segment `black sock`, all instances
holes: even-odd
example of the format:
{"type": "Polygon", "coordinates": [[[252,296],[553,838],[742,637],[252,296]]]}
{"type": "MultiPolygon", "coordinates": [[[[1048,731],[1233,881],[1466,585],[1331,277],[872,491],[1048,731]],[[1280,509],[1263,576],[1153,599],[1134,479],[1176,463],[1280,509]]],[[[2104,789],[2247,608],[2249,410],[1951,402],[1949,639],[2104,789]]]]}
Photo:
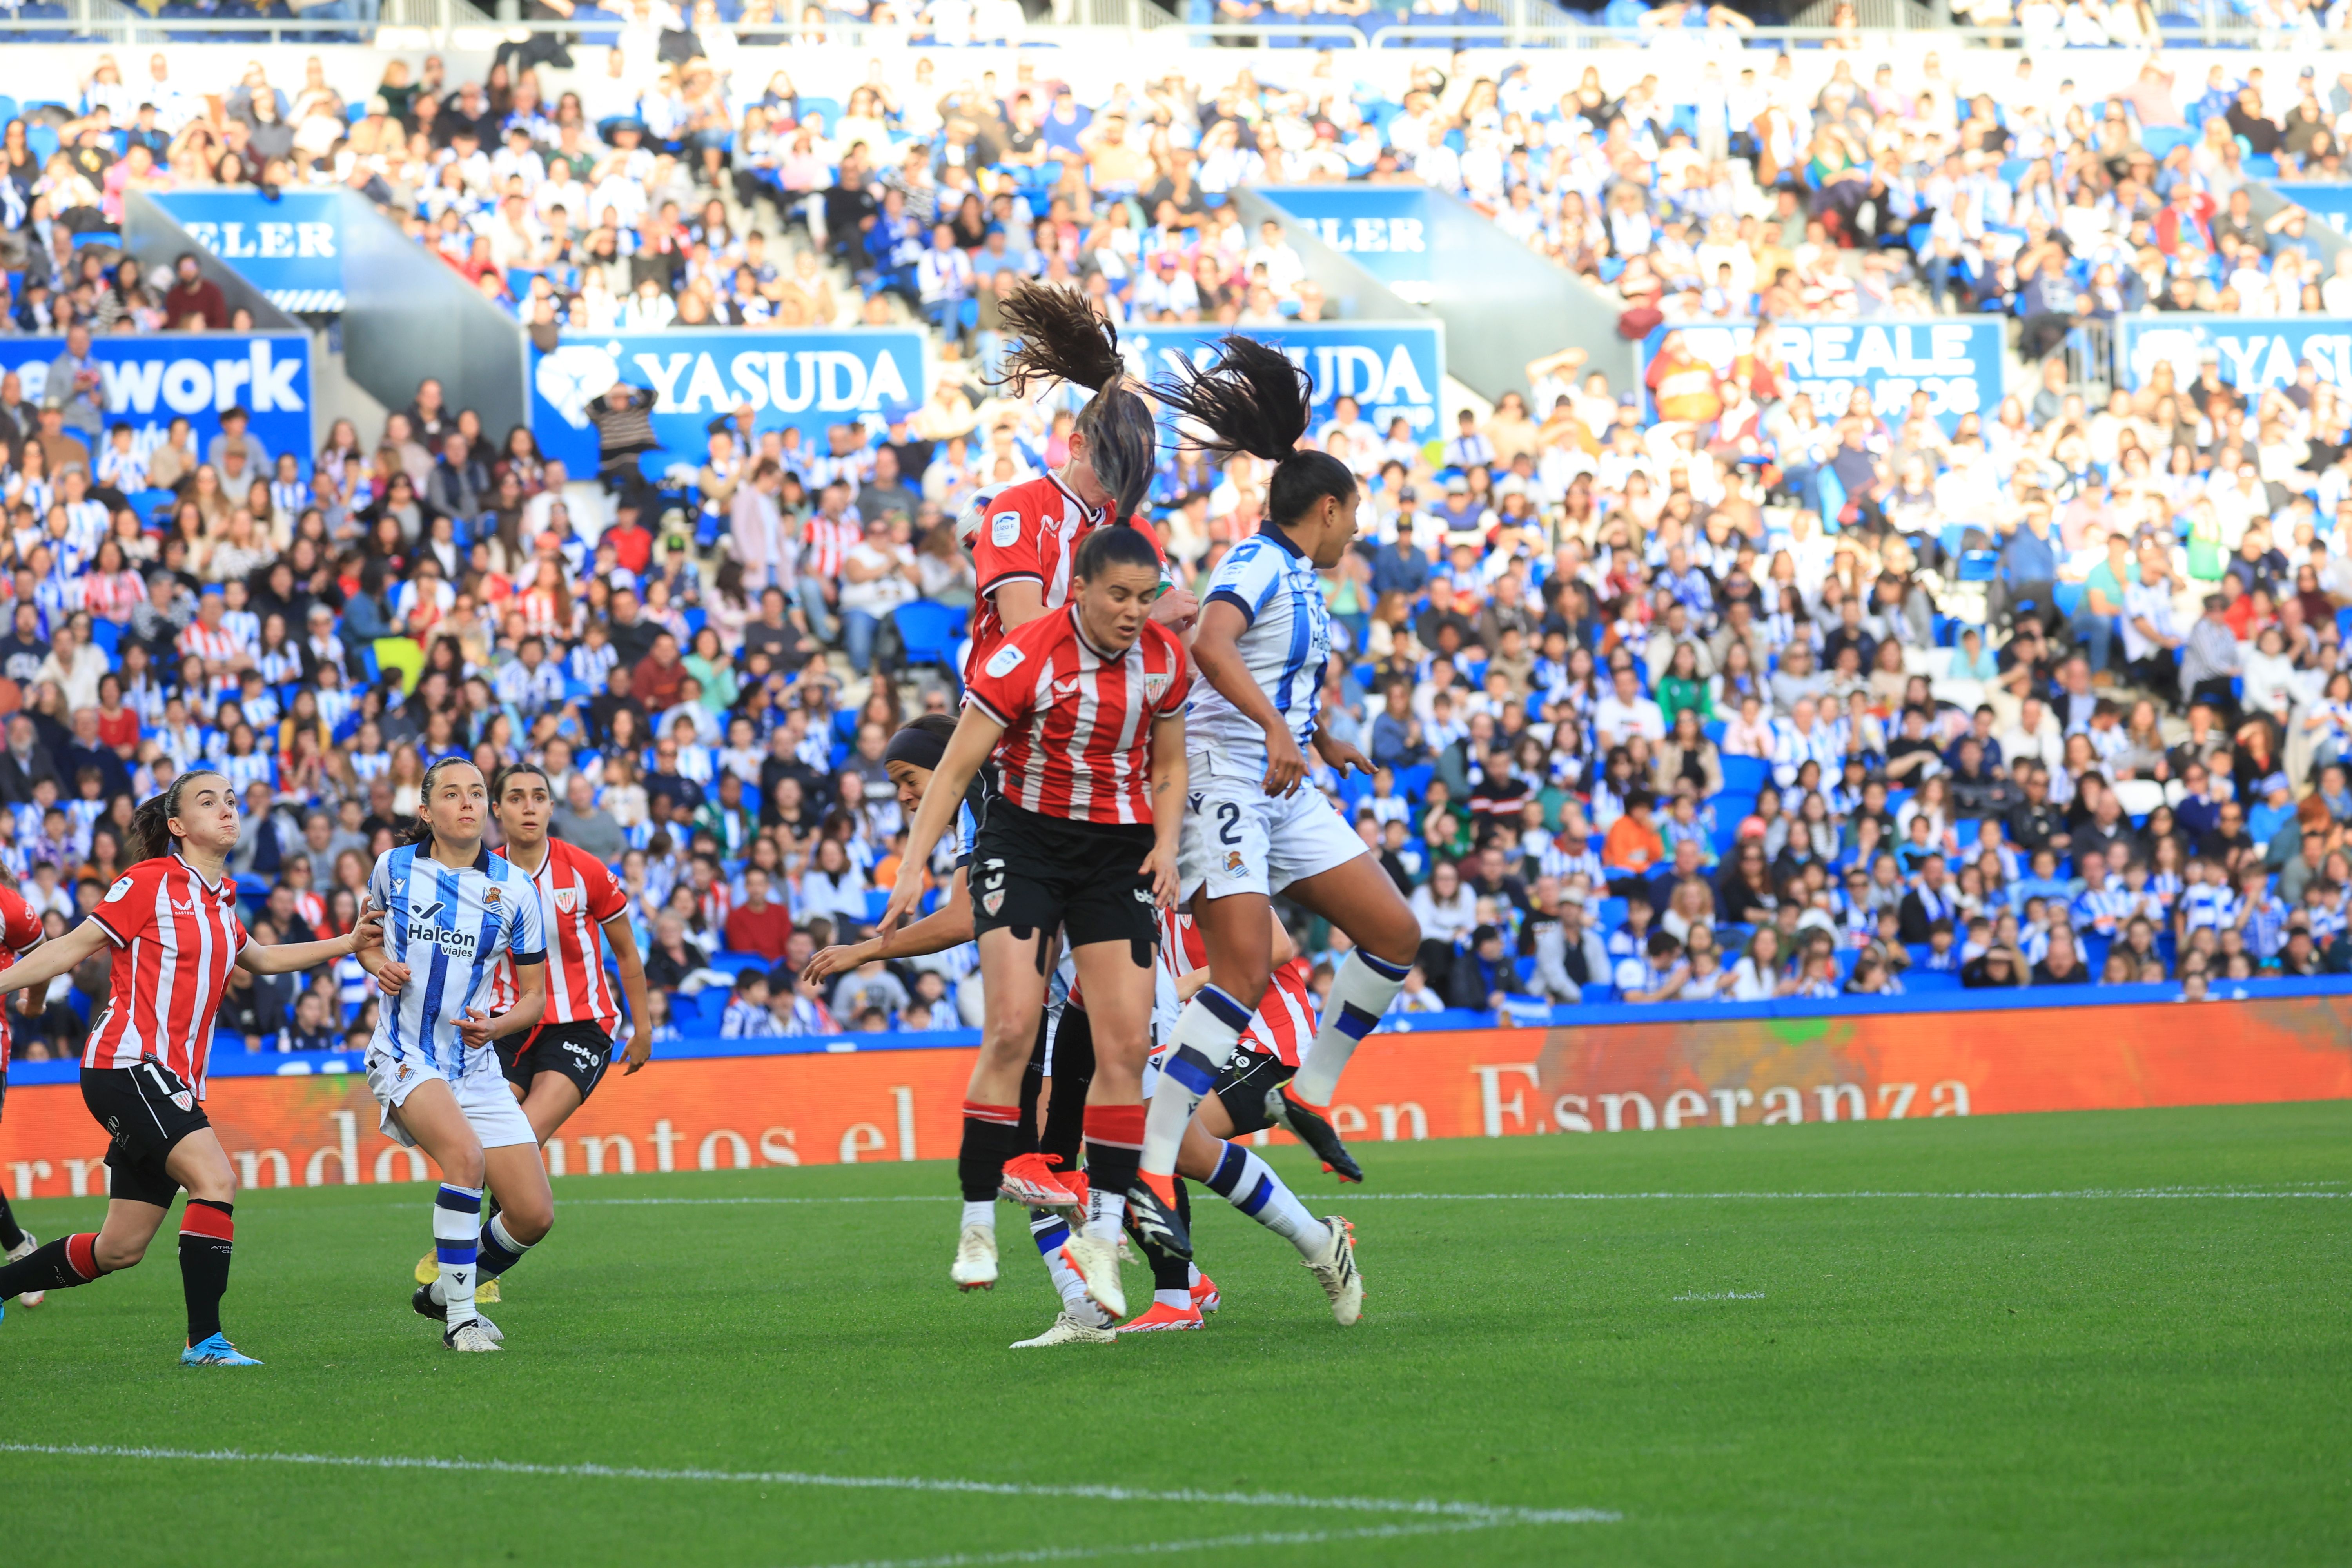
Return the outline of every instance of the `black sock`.
{"type": "Polygon", "coordinates": [[[1092,1190],[1123,1195],[1136,1184],[1139,1167],[1140,1149],[1121,1144],[1107,1144],[1090,1141],[1086,1143],[1086,1174],[1092,1190]]]}
{"type": "Polygon", "coordinates": [[[1082,1009],[1066,1007],[1055,1038],[1053,1090],[1036,1142],[1042,1152],[1061,1157],[1065,1170],[1074,1165],[1081,1151],[1086,1105],[1095,1068],[1095,1058],[1087,1017],[1082,1009]]]}
{"type": "MultiPolygon", "coordinates": [[[[1128,1228],[1150,1264],[1156,1291],[1190,1291],[1190,1263],[1156,1247],[1135,1228],[1131,1209],[1128,1216],[1128,1228]]],[[[1184,1183],[1177,1178],[1175,1184],[1177,1214],[1190,1233],[1189,1204],[1184,1183]]]]}
{"type": "Polygon", "coordinates": [[[95,1234],[87,1233],[62,1237],[46,1244],[24,1259],[0,1268],[0,1302],[28,1291],[45,1291],[68,1289],[91,1282],[100,1275],[94,1258],[95,1234]]]}
{"type": "Polygon", "coordinates": [[[23,1244],[26,1237],[16,1221],[5,1195],[0,1195],[0,1253],[11,1250],[23,1244]]]}
{"type": "Polygon", "coordinates": [[[179,1247],[188,1324],[188,1343],[194,1346],[221,1332],[220,1303],[227,1287],[233,1252],[233,1205],[191,1198],[184,1206],[179,1247]]]}
{"type": "Polygon", "coordinates": [[[1005,1163],[1025,1150],[1016,1108],[967,1100],[959,1158],[959,1176],[964,1201],[973,1203],[994,1201],[999,1193],[1005,1163]]]}
{"type": "Polygon", "coordinates": [[[517,1240],[499,1218],[491,1217],[483,1225],[478,1247],[477,1260],[478,1276],[480,1280],[495,1279],[520,1262],[535,1243],[523,1243],[517,1240]]]}

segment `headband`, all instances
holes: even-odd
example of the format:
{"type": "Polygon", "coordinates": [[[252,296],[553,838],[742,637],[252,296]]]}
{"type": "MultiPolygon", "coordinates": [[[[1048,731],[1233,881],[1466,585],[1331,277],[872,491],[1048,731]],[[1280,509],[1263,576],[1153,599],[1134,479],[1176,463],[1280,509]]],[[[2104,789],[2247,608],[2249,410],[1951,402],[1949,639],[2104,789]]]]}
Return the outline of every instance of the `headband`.
{"type": "Polygon", "coordinates": [[[928,771],[936,771],[944,757],[946,741],[928,729],[908,724],[896,731],[887,745],[884,763],[900,763],[928,771]]]}

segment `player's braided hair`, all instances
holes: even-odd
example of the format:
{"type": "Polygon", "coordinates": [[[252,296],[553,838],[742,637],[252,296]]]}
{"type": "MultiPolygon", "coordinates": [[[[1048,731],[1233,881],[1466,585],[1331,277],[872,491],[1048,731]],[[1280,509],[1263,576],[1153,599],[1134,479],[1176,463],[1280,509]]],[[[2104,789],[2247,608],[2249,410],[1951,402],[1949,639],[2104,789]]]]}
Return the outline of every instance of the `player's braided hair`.
{"type": "Polygon", "coordinates": [[[181,797],[190,780],[202,776],[223,777],[215,769],[198,768],[178,773],[165,790],[140,805],[134,813],[131,830],[134,861],[169,857],[174,847],[174,837],[170,827],[171,819],[177,816],[181,797]]]}
{"type": "Polygon", "coordinates": [[[1148,489],[1156,459],[1158,432],[1148,405],[1127,383],[1116,327],[1097,313],[1078,290],[1030,282],[1015,289],[1001,305],[1004,336],[1015,341],[998,383],[1020,395],[1035,381],[1060,380],[1095,394],[1076,417],[1075,430],[1086,437],[1089,463],[1110,496],[1109,520],[1127,525],[1148,489]]]}
{"type": "Polygon", "coordinates": [[[1278,525],[1294,520],[1324,495],[1345,500],[1358,489],[1353,474],[1339,460],[1323,452],[1297,449],[1311,417],[1313,384],[1307,374],[1274,347],[1245,337],[1230,334],[1220,341],[1218,358],[1205,369],[1182,365],[1172,382],[1153,383],[1153,395],[1207,432],[1192,442],[1199,449],[1219,458],[1245,454],[1276,463],[1266,504],[1268,517],[1278,525]]]}
{"type": "Polygon", "coordinates": [[[433,829],[425,814],[429,805],[437,779],[444,770],[455,766],[476,767],[471,760],[463,756],[452,755],[441,758],[427,768],[421,782],[417,816],[405,839],[408,844],[429,846],[433,837],[433,829]]]}

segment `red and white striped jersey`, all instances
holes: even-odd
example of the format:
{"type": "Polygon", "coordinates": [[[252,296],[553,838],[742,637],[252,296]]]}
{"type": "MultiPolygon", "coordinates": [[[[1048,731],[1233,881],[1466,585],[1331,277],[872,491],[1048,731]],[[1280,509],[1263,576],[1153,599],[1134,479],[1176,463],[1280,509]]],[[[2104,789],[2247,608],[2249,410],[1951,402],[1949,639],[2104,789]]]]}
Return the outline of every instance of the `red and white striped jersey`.
{"type": "MultiPolygon", "coordinates": [[[[541,1024],[593,1022],[608,1036],[616,1035],[624,1018],[620,1000],[604,968],[601,925],[626,909],[627,896],[611,869],[586,851],[566,841],[550,837],[544,860],[529,880],[541,898],[546,936],[547,1003],[541,1024]]],[[[511,1009],[517,994],[512,955],[501,954],[493,976],[489,1010],[494,1016],[511,1009]]]]}
{"type": "Polygon", "coordinates": [[[210,1045],[229,969],[249,938],[237,915],[236,879],[225,874],[218,884],[208,883],[184,860],[175,855],[138,862],[110,888],[91,915],[114,945],[110,996],[105,1011],[91,1029],[83,1060],[84,1068],[122,1068],[148,1059],[163,1064],[203,1099],[210,1045]]]}
{"type": "MultiPolygon", "coordinates": [[[[978,586],[965,678],[967,684],[1008,635],[994,603],[994,592],[1007,584],[1029,580],[1038,584],[1044,607],[1051,611],[1067,603],[1075,552],[1083,537],[1106,522],[1106,510],[1089,507],[1056,477],[1048,474],[991,492],[979,492],[968,501],[957,522],[958,536],[973,553],[978,586]]],[[[1165,561],[1165,552],[1149,524],[1139,515],[1130,520],[1165,561]]]]}
{"type": "Polygon", "coordinates": [[[184,628],[176,640],[177,650],[183,657],[192,655],[209,660],[227,661],[234,658],[239,650],[236,640],[225,626],[207,628],[201,620],[194,620],[184,628]]]}
{"type": "MultiPolygon", "coordinates": [[[[1244,1048],[1275,1056],[1287,1066],[1297,1067],[1305,1047],[1313,1041],[1318,1026],[1308,982],[1311,972],[1304,957],[1296,955],[1276,969],[1241,1043],[1244,1048]]],[[[1206,943],[1192,915],[1179,906],[1160,910],[1159,962],[1167,977],[1172,999],[1173,983],[1208,964],[1206,943]]],[[[1172,1014],[1160,1032],[1163,1037],[1173,1026],[1172,1014]]]]}
{"type": "Polygon", "coordinates": [[[846,519],[835,521],[819,512],[811,514],[803,521],[797,567],[799,574],[824,580],[839,580],[846,555],[862,539],[862,531],[858,524],[846,519]]]}
{"type": "Polygon", "coordinates": [[[1123,654],[1104,653],[1088,643],[1080,629],[1075,605],[1018,627],[971,679],[965,699],[1006,728],[995,754],[1003,795],[1031,813],[1099,823],[1149,823],[1153,819],[1149,793],[1151,730],[1156,720],[1182,714],[1192,679],[1182,644],[1162,626],[1146,620],[1136,642],[1123,654]]]}
{"type": "MultiPolygon", "coordinates": [[[[4,971],[42,942],[45,932],[41,919],[15,888],[0,884],[0,971],[4,971]]],[[[0,1079],[4,1079],[8,1064],[11,1040],[9,1023],[5,1005],[0,1005],[0,1079]]]]}

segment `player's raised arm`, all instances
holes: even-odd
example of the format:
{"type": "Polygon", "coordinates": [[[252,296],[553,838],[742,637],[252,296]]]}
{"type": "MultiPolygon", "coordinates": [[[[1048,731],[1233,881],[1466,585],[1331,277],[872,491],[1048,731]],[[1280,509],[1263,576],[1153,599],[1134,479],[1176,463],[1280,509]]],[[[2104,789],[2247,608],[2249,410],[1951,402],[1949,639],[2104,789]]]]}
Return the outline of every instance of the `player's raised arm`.
{"type": "Polygon", "coordinates": [[[46,943],[26,957],[0,973],[0,994],[47,983],[68,973],[83,961],[106,948],[108,938],[104,928],[96,919],[87,919],[59,938],[46,943]]]}

